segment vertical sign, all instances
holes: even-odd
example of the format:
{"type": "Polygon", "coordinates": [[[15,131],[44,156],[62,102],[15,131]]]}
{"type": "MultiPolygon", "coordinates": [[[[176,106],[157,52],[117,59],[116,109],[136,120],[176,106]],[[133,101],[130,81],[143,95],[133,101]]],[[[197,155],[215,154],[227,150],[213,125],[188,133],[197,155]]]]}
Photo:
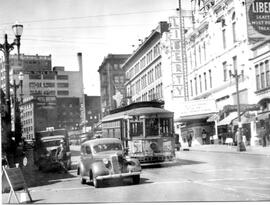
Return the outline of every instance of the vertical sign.
{"type": "Polygon", "coordinates": [[[179,19],[179,17],[174,16],[176,17],[171,17],[169,18],[170,26],[170,37],[171,57],[171,61],[172,75],[173,93],[173,97],[184,97],[184,85],[183,76],[182,61],[180,43],[181,43],[179,19]]]}

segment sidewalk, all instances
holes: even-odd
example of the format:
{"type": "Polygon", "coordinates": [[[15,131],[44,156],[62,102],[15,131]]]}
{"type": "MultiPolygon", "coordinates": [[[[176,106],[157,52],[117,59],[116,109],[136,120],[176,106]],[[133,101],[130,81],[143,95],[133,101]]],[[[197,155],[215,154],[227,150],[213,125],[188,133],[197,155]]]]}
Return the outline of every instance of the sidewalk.
{"type": "MultiPolygon", "coordinates": [[[[216,144],[213,144],[209,145],[195,145],[191,147],[189,147],[189,151],[195,151],[214,152],[221,152],[228,153],[243,154],[262,155],[269,156],[270,158],[270,146],[265,147],[259,146],[246,146],[246,151],[237,151],[237,146],[233,146],[216,144]]],[[[183,151],[182,148],[181,151],[183,151]]]]}

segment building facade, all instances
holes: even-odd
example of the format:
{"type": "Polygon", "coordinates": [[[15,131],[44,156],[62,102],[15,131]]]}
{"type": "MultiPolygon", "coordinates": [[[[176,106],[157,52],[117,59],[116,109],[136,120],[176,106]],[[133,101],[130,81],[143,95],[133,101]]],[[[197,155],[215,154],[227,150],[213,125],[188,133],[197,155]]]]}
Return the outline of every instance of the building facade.
{"type": "Polygon", "coordinates": [[[121,103],[121,101],[125,95],[124,82],[125,84],[125,76],[124,72],[122,68],[122,64],[126,61],[129,56],[128,54],[110,54],[106,57],[105,57],[101,65],[100,66],[98,71],[100,76],[100,88],[101,94],[100,98],[101,102],[102,117],[109,113],[109,110],[115,109],[117,107],[117,103],[121,103]]]}
{"type": "MultiPolygon", "coordinates": [[[[65,128],[69,130],[75,129],[81,122],[80,109],[83,94],[82,67],[80,66],[78,71],[65,71],[65,68],[61,66],[57,66],[52,68],[51,55],[47,56],[33,55],[27,55],[21,54],[19,60],[17,55],[10,55],[10,79],[11,85],[17,82],[18,85],[18,77],[21,72],[23,73],[23,79],[22,83],[18,88],[16,93],[18,98],[25,99],[20,107],[22,113],[23,137],[26,139],[34,139],[34,134],[36,131],[45,130],[46,127],[65,128]],[[55,98],[55,107],[50,113],[51,105],[48,108],[47,103],[41,103],[39,100],[43,98],[50,99],[55,98]]],[[[1,88],[5,89],[5,73],[4,66],[1,66],[1,88]]],[[[14,97],[14,89],[11,89],[11,97],[14,97]]],[[[12,103],[12,111],[14,106],[12,103]]]]}
{"type": "Polygon", "coordinates": [[[164,71],[162,69],[163,66],[162,61],[163,60],[162,56],[161,45],[162,35],[169,30],[169,24],[166,22],[160,22],[159,26],[155,29],[152,32],[133,53],[127,60],[123,65],[123,69],[125,72],[127,81],[125,85],[126,87],[127,96],[130,100],[130,102],[135,102],[157,100],[163,100],[163,88],[162,75],[164,71]]]}
{"type": "Polygon", "coordinates": [[[195,104],[199,104],[205,101],[211,102],[216,108],[216,115],[211,112],[200,113],[204,108],[203,105],[192,120],[188,120],[188,115],[183,115],[179,117],[180,121],[185,127],[181,130],[187,135],[192,134],[194,142],[202,144],[202,131],[205,130],[208,136],[208,144],[210,141],[210,136],[214,136],[218,143],[225,143],[226,138],[234,138],[237,127],[243,127],[244,134],[250,144],[253,137],[258,136],[256,125],[256,117],[259,111],[257,104],[260,91],[256,91],[255,87],[256,83],[254,69],[260,74],[260,79],[264,79],[260,86],[267,90],[266,81],[267,65],[268,61],[262,57],[256,57],[251,62],[253,41],[249,39],[247,23],[247,8],[245,2],[228,0],[220,1],[210,0],[199,3],[194,0],[194,25],[186,32],[187,50],[189,100],[195,104]],[[260,71],[261,59],[263,62],[263,72],[260,71]],[[238,103],[240,110],[240,117],[238,116],[237,109],[238,103]]]}
{"type": "Polygon", "coordinates": [[[89,127],[89,131],[94,132],[94,129],[98,126],[96,125],[100,122],[101,116],[101,111],[100,96],[87,96],[86,94],[85,99],[85,105],[86,113],[87,127],[89,127]]]}
{"type": "MultiPolygon", "coordinates": [[[[270,59],[270,38],[266,40],[256,44],[251,48],[252,52],[251,63],[252,61],[253,81],[253,86],[255,95],[256,103],[261,107],[256,118],[256,132],[259,139],[262,138],[261,134],[264,126],[269,136],[270,132],[270,69],[269,65],[270,59]]],[[[264,142],[266,143],[262,145],[270,146],[270,137],[264,142]]],[[[253,144],[256,144],[255,140],[253,144]]]]}

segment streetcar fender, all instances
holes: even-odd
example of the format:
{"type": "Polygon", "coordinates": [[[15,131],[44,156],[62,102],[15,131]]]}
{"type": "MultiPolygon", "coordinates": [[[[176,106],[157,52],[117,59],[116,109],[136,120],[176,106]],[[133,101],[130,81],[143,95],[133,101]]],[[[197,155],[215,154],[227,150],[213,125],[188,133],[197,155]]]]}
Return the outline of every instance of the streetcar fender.
{"type": "Polygon", "coordinates": [[[128,171],[136,172],[140,172],[141,170],[141,166],[139,160],[134,158],[127,158],[126,160],[128,165],[127,166],[128,171]]]}

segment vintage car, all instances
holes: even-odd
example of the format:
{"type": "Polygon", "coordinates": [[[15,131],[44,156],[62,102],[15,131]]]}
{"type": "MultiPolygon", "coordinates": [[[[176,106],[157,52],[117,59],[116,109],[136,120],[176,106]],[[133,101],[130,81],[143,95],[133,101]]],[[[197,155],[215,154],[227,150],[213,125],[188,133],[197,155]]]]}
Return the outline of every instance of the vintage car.
{"type": "Polygon", "coordinates": [[[116,179],[131,178],[134,184],[138,184],[140,182],[140,178],[141,168],[140,163],[137,159],[133,159],[125,155],[121,140],[114,138],[100,138],[98,139],[88,140],[81,145],[81,154],[77,172],[81,177],[81,183],[85,184],[87,180],[93,183],[94,187],[98,188],[102,186],[103,180],[110,179],[116,179]]]}

